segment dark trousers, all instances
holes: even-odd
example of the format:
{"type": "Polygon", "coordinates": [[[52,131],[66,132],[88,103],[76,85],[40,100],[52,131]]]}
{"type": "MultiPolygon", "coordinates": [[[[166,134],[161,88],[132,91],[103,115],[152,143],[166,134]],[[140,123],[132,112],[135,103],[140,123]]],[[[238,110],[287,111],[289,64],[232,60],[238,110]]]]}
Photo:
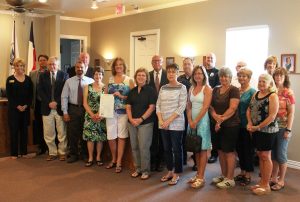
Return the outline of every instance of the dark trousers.
{"type": "Polygon", "coordinates": [[[26,155],[27,153],[27,148],[28,128],[28,111],[24,112],[20,112],[16,109],[12,109],[14,110],[9,110],[10,115],[8,116],[12,118],[9,118],[10,133],[11,138],[10,140],[11,152],[11,156],[18,156],[18,154],[22,155],[26,155]]]}
{"type": "Polygon", "coordinates": [[[79,154],[79,152],[78,145],[83,141],[82,138],[83,129],[84,119],[85,110],[84,110],[83,106],[79,107],[73,105],[69,105],[68,111],[69,117],[70,115],[70,120],[67,124],[67,138],[68,142],[69,154],[71,156],[78,156],[79,154]]]}
{"type": "Polygon", "coordinates": [[[215,124],[211,123],[210,124],[211,136],[212,148],[211,152],[211,156],[216,157],[218,157],[218,141],[217,134],[215,130],[215,124]]]}
{"type": "Polygon", "coordinates": [[[37,99],[36,98],[34,113],[34,117],[33,134],[34,144],[40,145],[39,146],[39,150],[40,148],[41,152],[46,152],[48,149],[46,142],[45,144],[43,129],[43,123],[41,111],[41,101],[40,101],[37,99]]]}
{"type": "Polygon", "coordinates": [[[183,132],[182,144],[183,152],[183,163],[186,164],[187,162],[187,152],[185,146],[187,131],[188,124],[188,120],[186,111],[184,111],[185,125],[185,130],[183,132]]]}
{"type": "Polygon", "coordinates": [[[240,167],[242,171],[243,170],[247,172],[253,172],[254,170],[253,162],[254,154],[254,146],[253,148],[252,138],[248,131],[247,132],[246,128],[240,128],[240,133],[239,133],[237,145],[236,150],[238,155],[240,167]]]}
{"type": "Polygon", "coordinates": [[[156,116],[155,117],[153,128],[153,132],[152,143],[150,148],[151,158],[151,166],[158,167],[159,167],[161,163],[163,160],[164,151],[163,146],[161,134],[161,130],[158,127],[158,120],[156,116]]]}
{"type": "Polygon", "coordinates": [[[182,145],[182,141],[183,131],[165,130],[161,130],[162,137],[164,148],[165,155],[165,159],[168,171],[172,171],[174,167],[175,168],[174,172],[177,173],[182,173],[183,169],[183,160],[182,145]]]}

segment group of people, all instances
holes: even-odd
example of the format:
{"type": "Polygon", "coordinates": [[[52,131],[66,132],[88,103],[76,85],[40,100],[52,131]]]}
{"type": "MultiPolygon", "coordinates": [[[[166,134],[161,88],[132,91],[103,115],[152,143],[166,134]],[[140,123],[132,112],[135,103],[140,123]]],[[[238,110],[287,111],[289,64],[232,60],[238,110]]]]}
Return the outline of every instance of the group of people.
{"type": "Polygon", "coordinates": [[[259,184],[250,187],[253,193],[259,195],[268,194],[271,190],[279,190],[283,188],[287,166],[287,149],[294,117],[295,98],[290,88],[289,76],[285,68],[277,67],[277,59],[273,56],[266,59],[265,66],[266,73],[260,75],[257,83],[253,86],[251,69],[246,67],[246,62],[238,62],[236,77],[229,68],[224,67],[219,69],[215,68],[216,56],[212,53],[207,54],[204,66],[194,66],[193,58],[184,58],[183,63],[184,74],[179,77],[179,67],[176,63],[167,65],[163,70],[163,57],[154,55],[151,62],[153,70],[149,72],[143,67],[136,70],[133,79],[126,75],[127,69],[125,61],[117,56],[112,63],[111,76],[106,85],[102,81],[105,72],[102,67],[89,68],[89,54],[81,53],[74,67],[65,72],[59,70],[59,59],[41,54],[38,58],[40,68],[30,73],[30,77],[24,74],[25,65],[23,59],[16,59],[14,63],[15,73],[7,78],[6,87],[9,106],[9,118],[11,137],[11,156],[15,159],[20,155],[27,155],[27,127],[29,123],[30,105],[34,108],[35,132],[40,154],[48,150],[47,162],[57,159],[71,163],[77,161],[80,156],[87,156],[85,167],[105,165],[101,156],[103,142],[107,140],[111,153],[111,162],[106,165],[107,169],[114,168],[116,173],[122,172],[122,163],[127,139],[130,135],[130,140],[135,169],[131,176],[135,178],[148,179],[151,171],[162,171],[162,162],[166,164],[167,172],[159,181],[173,185],[177,184],[187,160],[187,152],[185,148],[185,136],[195,130],[197,136],[201,137],[201,151],[193,154],[195,165],[193,169],[198,171],[189,181],[191,188],[202,188],[205,184],[205,170],[207,162],[212,163],[219,159],[221,170],[220,175],[211,180],[220,188],[231,188],[237,184],[244,186],[251,184],[251,174],[254,170],[253,162],[254,150],[258,154],[261,178],[259,184]],[[112,94],[114,98],[114,112],[112,118],[104,118],[98,113],[102,94],[112,94]],[[237,155],[241,171],[239,175],[234,176],[237,155]],[[20,137],[20,151],[18,142],[20,137]]]}

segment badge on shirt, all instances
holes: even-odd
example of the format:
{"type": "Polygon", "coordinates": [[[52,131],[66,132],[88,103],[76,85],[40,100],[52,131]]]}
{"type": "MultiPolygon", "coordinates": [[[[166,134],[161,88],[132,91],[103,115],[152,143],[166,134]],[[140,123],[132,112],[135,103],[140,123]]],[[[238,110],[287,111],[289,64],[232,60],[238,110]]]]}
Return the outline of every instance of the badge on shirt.
{"type": "Polygon", "coordinates": [[[14,83],[16,81],[14,80],[9,80],[9,83],[14,83]]]}
{"type": "Polygon", "coordinates": [[[213,77],[214,75],[214,73],[212,71],[210,74],[210,77],[213,77]]]}

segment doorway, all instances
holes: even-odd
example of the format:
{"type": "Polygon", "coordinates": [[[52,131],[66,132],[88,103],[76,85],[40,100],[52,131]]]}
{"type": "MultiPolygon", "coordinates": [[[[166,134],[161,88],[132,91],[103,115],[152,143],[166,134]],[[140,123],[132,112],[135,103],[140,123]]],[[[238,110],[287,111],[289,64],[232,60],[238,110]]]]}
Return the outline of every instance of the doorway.
{"type": "Polygon", "coordinates": [[[65,72],[67,72],[67,69],[75,65],[76,62],[78,57],[81,52],[86,52],[87,37],[83,36],[63,35],[61,35],[60,40],[60,50],[61,66],[61,70],[65,72]]]}
{"type": "Polygon", "coordinates": [[[154,30],[148,30],[144,31],[132,32],[130,35],[130,76],[133,77],[135,72],[138,68],[143,67],[147,69],[148,71],[152,71],[151,60],[153,56],[153,55],[157,55],[159,54],[159,50],[160,30],[158,29],[154,30]]]}

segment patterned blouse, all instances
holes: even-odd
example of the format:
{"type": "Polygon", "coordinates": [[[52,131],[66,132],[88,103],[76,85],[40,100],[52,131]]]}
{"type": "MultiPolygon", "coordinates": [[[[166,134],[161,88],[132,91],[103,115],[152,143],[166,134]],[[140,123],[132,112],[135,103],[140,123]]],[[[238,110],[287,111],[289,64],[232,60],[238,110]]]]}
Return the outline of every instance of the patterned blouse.
{"type": "MultiPolygon", "coordinates": [[[[250,108],[251,119],[254,126],[257,126],[267,118],[269,114],[269,96],[275,92],[270,93],[267,95],[261,98],[258,98],[259,91],[255,94],[255,96],[251,101],[249,106],[250,108]]],[[[261,132],[270,133],[275,133],[279,131],[277,119],[276,119],[268,125],[260,129],[261,132]]]]}
{"type": "Polygon", "coordinates": [[[291,105],[295,104],[295,98],[294,94],[292,90],[287,88],[284,88],[284,90],[278,93],[279,101],[279,110],[277,116],[277,117],[279,128],[285,128],[287,127],[288,115],[288,107],[291,105]]]}

